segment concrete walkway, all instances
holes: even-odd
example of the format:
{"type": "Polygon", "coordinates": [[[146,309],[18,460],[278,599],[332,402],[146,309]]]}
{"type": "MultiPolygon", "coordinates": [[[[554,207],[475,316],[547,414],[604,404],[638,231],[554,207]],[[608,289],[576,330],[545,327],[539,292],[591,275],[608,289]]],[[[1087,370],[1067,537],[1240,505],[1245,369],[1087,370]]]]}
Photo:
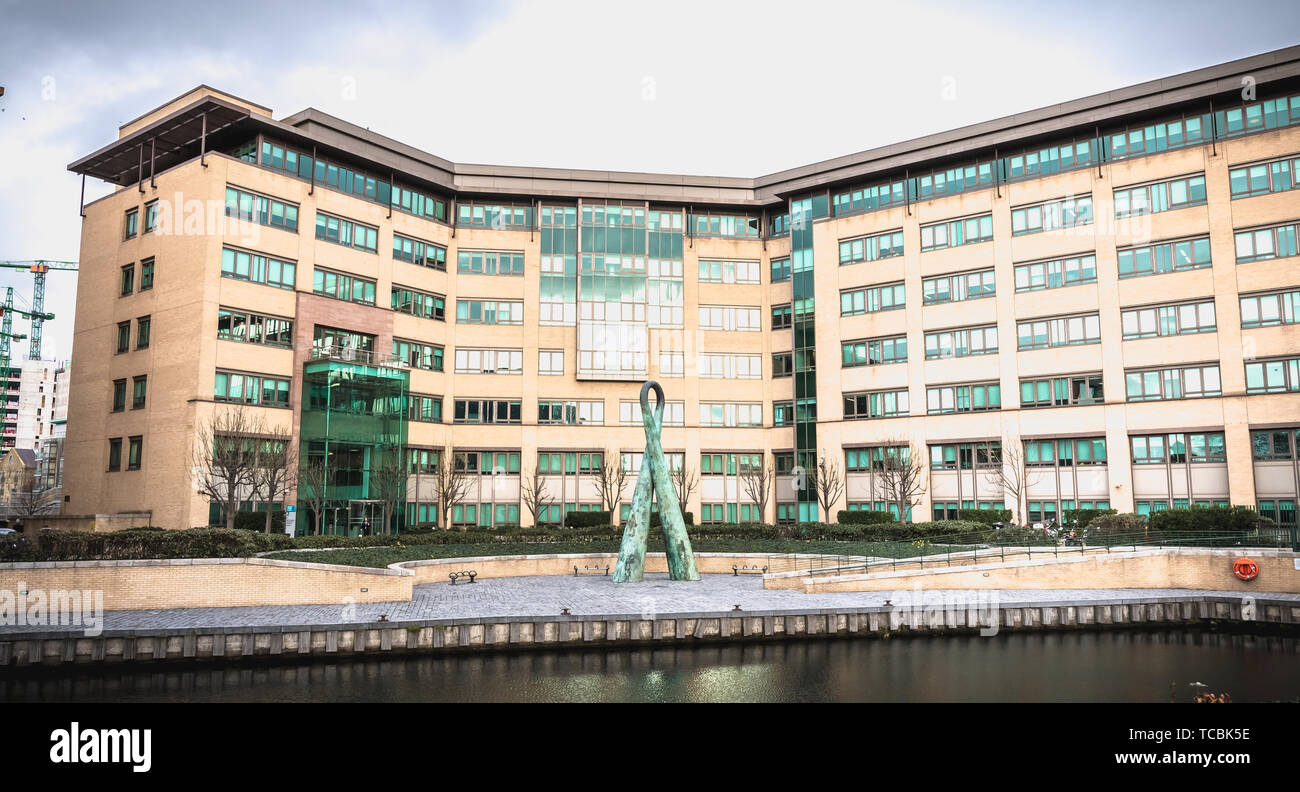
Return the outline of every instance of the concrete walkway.
{"type": "MultiPolygon", "coordinates": [[[[889,599],[894,607],[914,607],[913,591],[809,594],[790,590],[764,590],[759,576],[705,575],[700,582],[672,582],[664,574],[647,574],[643,584],[614,585],[608,577],[551,576],[481,579],[472,584],[433,583],[416,586],[411,602],[325,605],[174,609],[107,612],[104,631],[220,629],[258,627],[286,628],[375,623],[382,613],[391,622],[512,617],[552,617],[568,607],[571,616],[616,615],[666,616],[679,614],[731,612],[736,605],[750,615],[884,607],[889,599]]],[[[1181,597],[1221,596],[1240,600],[1241,593],[1174,589],[1049,589],[975,592],[980,604],[1047,606],[1152,602],[1181,597]]],[[[80,631],[84,628],[53,626],[35,627],[27,626],[0,626],[0,636],[39,632],[80,631]]],[[[942,603],[952,592],[926,591],[918,604],[942,603]]],[[[1261,593],[1260,598],[1300,603],[1300,595],[1261,593]]]]}

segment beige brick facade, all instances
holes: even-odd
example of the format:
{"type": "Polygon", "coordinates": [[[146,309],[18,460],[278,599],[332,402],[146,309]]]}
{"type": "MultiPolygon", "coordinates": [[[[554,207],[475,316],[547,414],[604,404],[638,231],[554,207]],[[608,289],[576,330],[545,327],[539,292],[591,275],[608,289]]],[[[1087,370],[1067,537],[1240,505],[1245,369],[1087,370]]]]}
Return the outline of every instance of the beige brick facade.
{"type": "MultiPolygon", "coordinates": [[[[662,382],[669,401],[684,401],[685,425],[665,427],[663,445],[698,472],[702,453],[793,453],[794,428],[774,425],[774,405],[794,399],[792,378],[773,376],[773,354],[792,351],[792,331],[772,328],[772,307],[792,302],[790,281],[771,282],[772,260],[790,256],[790,237],[768,233],[771,220],[804,194],[824,195],[965,162],[986,161],[996,141],[1003,152],[1095,128],[1106,130],[1200,111],[1200,99],[1220,94],[1238,71],[1273,74],[1252,61],[1179,76],[1184,93],[1147,85],[1015,118],[753,180],[454,165],[312,110],[275,122],[266,110],[203,87],[121,128],[125,162],[156,123],[198,103],[246,114],[212,140],[203,159],[185,157],[154,174],[145,166],[114,193],[85,207],[75,337],[78,372],[70,397],[65,511],[75,514],[150,510],[156,524],[175,529],[208,523],[208,507],[195,490],[192,465],[196,423],[215,410],[213,380],[219,368],[289,378],[292,409],[258,408],[271,423],[298,425],[303,371],[316,325],[366,332],[386,355],[394,337],[444,346],[444,371],[410,370],[410,392],[442,396],[442,423],[409,422],[409,446],[518,452],[521,472],[477,485],[472,502],[519,505],[520,477],[530,475],[540,451],[628,453],[645,445],[640,425],[620,425],[620,402],[635,400],[639,382],[579,379],[577,328],[541,324],[541,229],[498,230],[429,220],[231,155],[239,142],[280,141],[355,168],[442,197],[452,218],[459,201],[544,207],[617,203],[690,215],[711,212],[759,218],[765,229],[753,239],[687,234],[682,245],[682,327],[649,329],[647,376],[662,382]],[[217,314],[221,306],[294,320],[291,350],[217,339],[217,314]],[[228,185],[298,206],[297,232],[259,225],[221,228],[228,185]],[[293,291],[221,277],[224,246],[297,262],[293,291]],[[375,281],[375,308],[312,294],[314,266],[375,281]],[[457,424],[452,417],[457,398],[518,399],[523,409],[519,424],[457,424]],[[378,228],[377,254],[316,239],[317,211],[378,228]],[[456,373],[455,351],[466,347],[522,350],[522,374],[456,373]],[[522,325],[456,323],[457,299],[522,300],[522,325]],[[457,273],[460,250],[523,251],[523,277],[457,273]],[[538,401],[603,401],[603,425],[538,425],[538,401]],[[387,310],[393,284],[445,296],[446,322],[387,310]],[[711,305],[757,307],[762,332],[700,329],[698,308],[711,305]],[[701,426],[701,403],[761,403],[761,427],[701,426]],[[701,354],[758,355],[761,378],[700,377],[701,354]],[[393,259],[394,233],[446,247],[446,272],[393,259]],[[759,284],[699,282],[700,260],[758,261],[759,284]],[[160,230],[124,240],[124,217],[156,200],[167,207],[160,230]],[[111,412],[113,381],[148,377],[147,406],[111,412]],[[121,267],[154,258],[154,288],[120,297],[121,267]],[[563,376],[539,374],[539,350],[563,350],[563,376]],[[683,350],[683,377],[659,371],[659,350],[683,350]],[[122,438],[122,471],[108,471],[109,438],[122,438]],[[139,470],[126,469],[131,437],[143,438],[139,470]],[[152,325],[149,347],[137,350],[138,318],[148,316],[152,325]],[[130,351],[115,355],[118,325],[130,321],[130,351]]],[[[1300,220],[1296,190],[1232,198],[1228,171],[1239,164],[1300,156],[1300,126],[1289,126],[871,211],[814,219],[817,447],[845,463],[845,449],[905,442],[924,455],[931,446],[1044,439],[1105,438],[1106,465],[1045,468],[1025,499],[1058,508],[1098,501],[1127,512],[1141,503],[1297,501],[1296,457],[1264,463],[1252,459],[1252,430],[1300,427],[1300,392],[1246,394],[1245,365],[1253,358],[1296,356],[1300,324],[1242,329],[1240,294],[1300,289],[1296,257],[1237,263],[1233,235],[1241,229],[1300,220]],[[1126,401],[1125,373],[1138,368],[1217,362],[1222,395],[1149,402],[1126,401]],[[1214,332],[1122,340],[1123,308],[1212,298],[1217,313],[1214,332]],[[1212,266],[1130,279],[1118,275],[1118,253],[1130,246],[1208,235],[1212,266]],[[1116,220],[1115,189],[1203,173],[1207,199],[1200,205],[1116,220]],[[1226,458],[1202,464],[1134,465],[1131,436],[1222,432],[1226,458]],[[1026,319],[1096,313],[1101,343],[1017,351],[1017,323],[1026,319]],[[1105,395],[1103,403],[1031,409],[1020,404],[1021,380],[1101,373],[1105,395]],[[1016,264],[1095,253],[1096,283],[1017,293],[1016,264]],[[1013,235],[1012,209],[1038,202],[1091,196],[1093,223],[1035,234],[1013,235]],[[927,415],[928,388],[988,380],[1001,386],[1001,410],[927,415]],[[991,324],[997,326],[997,354],[926,360],[926,332],[991,324]],[[922,252],[921,227],[934,222],[991,213],[993,241],[922,252]],[[996,297],[924,305],[925,278],[993,268],[996,297]],[[844,420],[842,394],[905,389],[912,405],[907,417],[844,420]],[[841,342],[906,335],[906,364],[841,367],[841,342]],[[901,228],[903,256],[839,266],[839,241],[901,228]],[[841,292],[902,281],[906,309],[841,316],[841,292]]],[[[934,469],[913,517],[945,516],[938,504],[1014,504],[982,471],[934,469]]],[[[699,519],[703,506],[749,503],[735,475],[706,475],[686,505],[699,519]]],[[[1289,50],[1269,56],[1277,81],[1260,83],[1260,100],[1294,95],[1299,54],[1289,50]]],[[[852,471],[836,510],[879,499],[867,472],[852,471]]],[[[565,503],[594,504],[600,500],[588,475],[551,483],[565,503]]],[[[770,522],[793,496],[784,476],[763,517],[770,522]]],[[[408,502],[432,502],[430,476],[412,477],[408,502]]]]}

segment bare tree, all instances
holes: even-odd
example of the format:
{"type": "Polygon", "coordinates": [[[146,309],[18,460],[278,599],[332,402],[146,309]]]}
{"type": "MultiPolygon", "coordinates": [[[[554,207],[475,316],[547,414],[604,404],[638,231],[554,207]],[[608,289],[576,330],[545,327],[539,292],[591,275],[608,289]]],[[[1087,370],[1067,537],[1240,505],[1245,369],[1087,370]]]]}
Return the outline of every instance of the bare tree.
{"type": "MultiPolygon", "coordinates": [[[[698,486],[699,482],[699,473],[692,473],[683,456],[682,466],[674,469],[669,461],[669,475],[678,498],[680,508],[684,513],[688,508],[689,498],[698,486]]],[[[641,464],[646,464],[644,457],[641,464]]]]}
{"type": "Polygon", "coordinates": [[[298,455],[291,427],[272,426],[265,429],[262,437],[257,439],[254,451],[255,457],[251,477],[251,489],[255,497],[267,505],[264,532],[272,533],[272,505],[286,498],[294,490],[294,475],[297,468],[298,455]]]}
{"type": "Polygon", "coordinates": [[[328,456],[317,456],[306,459],[297,471],[298,496],[313,510],[315,535],[322,535],[324,515],[332,503],[329,492],[337,473],[337,464],[328,456]]]}
{"type": "Polygon", "coordinates": [[[823,449],[816,467],[811,473],[811,484],[828,522],[831,518],[832,508],[838,501],[845,491],[845,481],[843,473],[836,459],[832,456],[828,456],[823,449]]]}
{"type": "Polygon", "coordinates": [[[555,498],[549,494],[548,486],[538,467],[534,466],[532,476],[523,478],[521,484],[521,499],[531,514],[534,527],[540,527],[540,518],[551,505],[555,503],[555,498]]]}
{"type": "Polygon", "coordinates": [[[741,485],[744,492],[756,505],[758,512],[758,522],[763,522],[766,518],[766,508],[770,499],[775,477],[775,466],[769,464],[766,454],[753,455],[759,461],[757,465],[745,465],[741,467],[739,472],[741,485]]]}
{"type": "Polygon", "coordinates": [[[390,534],[392,518],[399,505],[404,501],[407,483],[407,472],[399,454],[388,456],[370,471],[369,482],[369,493],[383,504],[382,530],[383,534],[390,534]]]}
{"type": "Polygon", "coordinates": [[[1028,511],[1026,502],[1029,488],[1039,479],[1039,472],[1027,466],[1025,456],[1020,443],[1004,437],[1001,447],[1001,457],[999,466],[986,470],[986,480],[992,484],[1003,488],[1005,492],[1013,498],[1015,503],[1014,518],[1017,524],[1025,524],[1028,511]]]}
{"type": "Polygon", "coordinates": [[[912,507],[921,501],[927,487],[927,469],[923,458],[907,441],[895,441],[883,450],[876,478],[883,499],[897,508],[900,522],[910,522],[909,514],[912,507]]]}
{"type": "Polygon", "coordinates": [[[442,512],[442,518],[445,529],[450,529],[453,509],[467,497],[478,481],[477,471],[473,471],[463,468],[458,469],[455,464],[451,447],[447,446],[442,449],[437,485],[439,497],[439,508],[442,512]]]}
{"type": "Polygon", "coordinates": [[[605,510],[609,512],[612,520],[629,477],[628,471],[623,467],[620,456],[606,450],[603,454],[603,463],[596,473],[595,485],[605,510]]]}
{"type": "Polygon", "coordinates": [[[256,437],[262,433],[262,422],[243,406],[239,405],[216,411],[197,426],[193,458],[198,492],[210,503],[217,504],[222,513],[226,527],[233,529],[241,496],[251,492],[256,461],[256,437]]]}

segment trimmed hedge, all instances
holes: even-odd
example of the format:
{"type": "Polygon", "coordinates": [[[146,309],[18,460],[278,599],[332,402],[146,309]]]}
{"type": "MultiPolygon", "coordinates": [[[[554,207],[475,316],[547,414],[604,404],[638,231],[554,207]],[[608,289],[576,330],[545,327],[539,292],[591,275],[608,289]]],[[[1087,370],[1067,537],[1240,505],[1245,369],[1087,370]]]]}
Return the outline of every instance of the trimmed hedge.
{"type": "Polygon", "coordinates": [[[958,520],[980,523],[989,527],[995,523],[1001,523],[1005,526],[1010,525],[1012,521],[1012,512],[1008,509],[988,509],[984,510],[975,509],[971,510],[958,510],[958,520]]]}
{"type": "Polygon", "coordinates": [[[1184,509],[1171,509],[1153,513],[1147,518],[1150,529],[1161,533],[1189,531],[1222,533],[1224,535],[1243,534],[1254,531],[1260,526],[1261,518],[1255,510],[1242,506],[1210,506],[1195,506],[1184,509]]]}
{"type": "MultiPolygon", "coordinates": [[[[652,509],[651,514],[651,528],[657,528],[661,527],[661,522],[659,514],[656,509],[652,509]]],[[[693,520],[693,513],[683,510],[682,515],[684,523],[688,526],[694,525],[693,520]]]]}
{"type": "Polygon", "coordinates": [[[598,526],[611,526],[611,513],[607,511],[571,511],[565,514],[564,521],[565,525],[570,527],[579,528],[598,526]]]}
{"type": "Polygon", "coordinates": [[[885,511],[863,510],[839,510],[837,514],[837,521],[841,524],[853,524],[868,525],[898,522],[892,513],[885,511]]]}
{"type": "Polygon", "coordinates": [[[259,553],[294,548],[294,541],[284,534],[268,534],[245,530],[196,528],[187,530],[131,529],[108,533],[97,533],[70,531],[43,531],[35,542],[25,541],[0,544],[0,561],[116,560],[186,558],[246,558],[259,553]]]}

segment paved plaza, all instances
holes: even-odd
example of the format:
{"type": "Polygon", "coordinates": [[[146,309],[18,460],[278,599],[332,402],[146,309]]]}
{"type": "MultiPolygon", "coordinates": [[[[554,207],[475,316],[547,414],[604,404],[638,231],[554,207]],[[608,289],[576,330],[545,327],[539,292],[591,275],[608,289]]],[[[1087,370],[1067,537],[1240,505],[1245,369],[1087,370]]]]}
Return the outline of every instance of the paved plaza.
{"type": "MultiPolygon", "coordinates": [[[[952,592],[937,591],[861,592],[806,594],[796,590],[765,590],[759,576],[705,575],[697,582],[672,582],[663,574],[647,574],[644,583],[615,585],[607,576],[549,576],[479,579],[473,583],[430,583],[416,586],[410,602],[119,611],[105,613],[104,632],[261,627],[295,628],[376,623],[382,614],[395,623],[453,619],[555,617],[567,608],[571,616],[661,616],[729,612],[737,605],[751,615],[786,612],[808,613],[826,610],[844,610],[891,606],[912,607],[917,594],[923,604],[942,603],[952,592]]],[[[1171,598],[1217,596],[1240,598],[1240,593],[1174,589],[1058,589],[1050,590],[1012,590],[971,592],[982,607],[993,605],[1063,605],[1158,601],[1171,598]]],[[[0,626],[0,635],[83,629],[79,627],[0,626]]],[[[1262,596],[1271,600],[1300,601],[1300,595],[1270,593],[1262,596]]]]}

